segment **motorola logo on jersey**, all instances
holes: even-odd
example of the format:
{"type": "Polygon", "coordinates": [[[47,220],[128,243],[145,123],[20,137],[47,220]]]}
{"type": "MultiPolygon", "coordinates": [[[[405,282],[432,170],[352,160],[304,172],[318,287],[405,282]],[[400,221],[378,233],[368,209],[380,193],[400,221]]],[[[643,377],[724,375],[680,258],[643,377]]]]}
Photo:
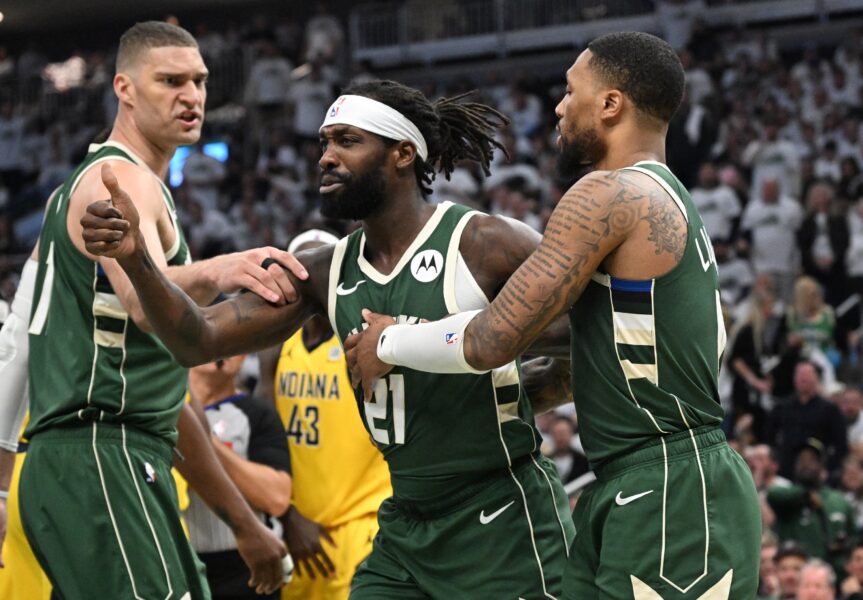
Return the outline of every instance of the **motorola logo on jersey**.
{"type": "Polygon", "coordinates": [[[414,256],[411,262],[411,272],[415,279],[423,283],[430,282],[437,278],[443,270],[444,264],[442,254],[436,250],[424,250],[414,256]]]}

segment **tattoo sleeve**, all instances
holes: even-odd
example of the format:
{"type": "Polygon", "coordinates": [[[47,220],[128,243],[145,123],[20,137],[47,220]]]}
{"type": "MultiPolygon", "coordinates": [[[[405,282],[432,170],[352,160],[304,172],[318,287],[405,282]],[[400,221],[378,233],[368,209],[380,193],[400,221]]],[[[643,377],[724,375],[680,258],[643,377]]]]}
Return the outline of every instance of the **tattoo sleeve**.
{"type": "Polygon", "coordinates": [[[477,316],[467,327],[465,339],[465,360],[476,369],[489,369],[505,364],[524,352],[546,327],[567,310],[578,298],[602,260],[623,241],[642,216],[643,192],[629,180],[629,176],[620,172],[591,173],[574,185],[561,200],[552,215],[540,246],[512,276],[489,307],[477,316]]]}
{"type": "Polygon", "coordinates": [[[284,305],[272,305],[255,294],[247,293],[214,306],[200,308],[179,288],[170,282],[152,260],[145,250],[142,254],[121,260],[121,265],[128,275],[140,300],[143,309],[156,334],[165,344],[179,363],[185,366],[200,364],[222,357],[260,350],[283,340],[299,328],[306,319],[316,312],[321,312],[320,303],[313,301],[312,285],[291,278],[301,297],[295,303],[284,305]]]}

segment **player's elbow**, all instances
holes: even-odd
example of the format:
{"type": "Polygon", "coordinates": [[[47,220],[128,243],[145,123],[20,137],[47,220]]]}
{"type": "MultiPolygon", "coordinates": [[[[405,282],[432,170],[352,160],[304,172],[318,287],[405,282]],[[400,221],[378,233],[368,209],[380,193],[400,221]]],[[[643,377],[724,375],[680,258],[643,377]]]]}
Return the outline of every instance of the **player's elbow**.
{"type": "Polygon", "coordinates": [[[204,349],[192,347],[170,350],[176,362],[185,368],[192,368],[216,360],[217,356],[212,356],[202,351],[204,349]]]}
{"type": "Polygon", "coordinates": [[[153,328],[146,316],[146,315],[140,304],[135,303],[128,308],[128,317],[137,327],[137,328],[146,333],[153,333],[153,328]]]}
{"type": "Polygon", "coordinates": [[[465,352],[465,359],[470,366],[478,371],[489,371],[505,365],[513,361],[515,357],[500,349],[488,348],[483,348],[482,350],[471,353],[465,352]]]}

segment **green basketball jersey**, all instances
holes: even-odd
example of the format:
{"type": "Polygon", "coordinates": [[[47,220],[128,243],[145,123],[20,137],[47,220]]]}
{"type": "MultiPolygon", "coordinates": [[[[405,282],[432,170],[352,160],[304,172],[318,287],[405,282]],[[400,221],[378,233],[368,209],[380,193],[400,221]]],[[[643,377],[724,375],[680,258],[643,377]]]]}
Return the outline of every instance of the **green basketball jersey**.
{"type": "MultiPolygon", "coordinates": [[[[538,448],[540,438],[533,426],[533,413],[521,383],[520,367],[517,361],[486,374],[439,375],[397,367],[378,382],[372,402],[364,402],[361,389],[356,392],[363,423],[388,463],[395,497],[412,501],[440,499],[492,470],[504,469],[538,448]]],[[[449,314],[483,307],[489,303],[466,267],[458,249],[461,235],[470,218],[479,213],[445,202],[438,207],[389,275],[380,274],[364,257],[365,236],[361,230],[341,240],[335,248],[330,274],[328,308],[330,321],[342,340],[362,326],[362,308],[396,317],[399,323],[417,323],[420,319],[437,320],[449,314]]]]}
{"type": "Polygon", "coordinates": [[[597,467],[609,459],[638,447],[657,437],[707,425],[719,425],[723,415],[719,402],[717,379],[720,361],[726,339],[719,298],[717,269],[710,239],[688,192],[664,164],[647,161],[628,168],[651,176],[673,198],[685,216],[688,224],[688,238],[682,259],[674,269],[662,277],[649,280],[623,280],[597,272],[571,311],[573,390],[583,445],[591,464],[597,467]]]}
{"type": "MultiPolygon", "coordinates": [[[[30,421],[25,435],[32,436],[47,428],[91,421],[123,423],[172,441],[176,438],[175,427],[186,389],[187,371],[177,364],[170,353],[157,337],[139,329],[123,308],[101,266],[85,257],[74,245],[67,231],[67,215],[70,197],[86,171],[106,160],[118,160],[144,165],[141,160],[120,144],[109,142],[101,145],[92,145],[86,157],[55,195],[53,202],[47,209],[39,241],[40,252],[30,329],[30,421]]],[[[177,220],[170,191],[162,184],[162,191],[177,233],[176,243],[167,254],[169,266],[189,263],[188,249],[177,220]]]]}

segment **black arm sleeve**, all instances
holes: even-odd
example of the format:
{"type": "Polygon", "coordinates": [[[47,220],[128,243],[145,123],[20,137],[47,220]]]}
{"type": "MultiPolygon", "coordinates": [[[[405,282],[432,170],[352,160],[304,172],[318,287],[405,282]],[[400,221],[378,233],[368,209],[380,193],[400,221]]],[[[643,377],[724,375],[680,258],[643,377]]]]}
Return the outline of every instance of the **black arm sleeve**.
{"type": "Polygon", "coordinates": [[[245,400],[243,408],[247,414],[251,428],[251,432],[248,451],[248,457],[251,461],[268,466],[291,474],[291,466],[290,455],[284,428],[277,412],[273,406],[257,398],[252,397],[245,400]]]}

